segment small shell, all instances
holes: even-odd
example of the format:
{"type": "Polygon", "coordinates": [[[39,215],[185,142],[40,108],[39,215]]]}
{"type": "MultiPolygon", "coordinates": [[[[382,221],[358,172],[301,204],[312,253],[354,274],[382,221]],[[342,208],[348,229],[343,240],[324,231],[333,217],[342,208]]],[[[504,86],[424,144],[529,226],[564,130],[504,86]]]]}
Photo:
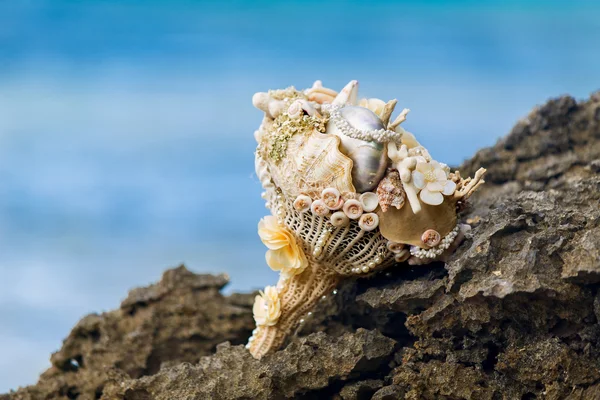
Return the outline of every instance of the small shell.
{"type": "Polygon", "coordinates": [[[404,248],[405,247],[404,244],[391,241],[388,241],[387,246],[388,250],[392,252],[393,253],[397,253],[401,252],[404,248]]]}
{"type": "Polygon", "coordinates": [[[325,204],[329,209],[338,209],[342,206],[339,206],[340,194],[339,190],[335,188],[327,188],[322,191],[321,198],[325,204]]]}
{"type": "Polygon", "coordinates": [[[348,216],[348,218],[356,220],[357,219],[363,214],[363,209],[361,204],[360,201],[356,200],[348,200],[343,204],[343,209],[344,213],[348,216]]]}
{"type": "Polygon", "coordinates": [[[388,170],[386,176],[382,179],[377,188],[377,194],[382,211],[386,212],[391,205],[398,209],[402,208],[405,202],[406,195],[399,174],[397,170],[388,170]]]}
{"type": "Polygon", "coordinates": [[[341,209],[343,206],[344,202],[343,198],[340,197],[338,200],[338,202],[333,206],[328,206],[329,209],[333,211],[341,209]]]}
{"type": "Polygon", "coordinates": [[[331,219],[330,220],[331,224],[335,227],[341,227],[346,226],[348,225],[350,220],[349,219],[343,211],[337,211],[331,215],[331,219]]]}
{"type": "Polygon", "coordinates": [[[345,106],[343,105],[349,104],[353,105],[357,104],[358,88],[358,81],[352,80],[341,90],[333,100],[332,103],[334,105],[345,106]]]}
{"type": "Polygon", "coordinates": [[[441,239],[441,235],[436,231],[432,229],[429,229],[423,233],[421,237],[421,241],[426,245],[429,247],[434,247],[436,246],[440,243],[441,239]]]}
{"type": "Polygon", "coordinates": [[[325,88],[320,80],[317,80],[311,88],[306,90],[305,93],[309,101],[313,101],[319,104],[327,103],[331,103],[339,93],[329,88],[325,88]]]}
{"type": "Polygon", "coordinates": [[[298,119],[302,117],[303,113],[302,101],[297,100],[293,102],[292,102],[289,107],[287,111],[288,116],[293,119],[298,119]]]}
{"type": "Polygon", "coordinates": [[[312,200],[309,196],[303,195],[299,195],[296,199],[293,204],[295,210],[301,213],[303,213],[311,209],[312,201],[312,200]]]}
{"type": "Polygon", "coordinates": [[[379,204],[379,200],[378,195],[372,192],[365,192],[367,193],[363,193],[360,197],[360,201],[365,212],[371,212],[375,210],[379,204]]]}
{"type": "Polygon", "coordinates": [[[324,216],[328,215],[330,211],[322,200],[316,200],[312,202],[311,207],[311,211],[315,214],[319,216],[324,216]]]}
{"type": "Polygon", "coordinates": [[[361,216],[359,220],[359,224],[360,228],[366,231],[371,231],[377,228],[377,227],[379,223],[379,217],[374,213],[366,213],[361,216]]]}
{"type": "Polygon", "coordinates": [[[404,249],[394,255],[394,260],[397,262],[403,262],[407,260],[411,255],[409,249],[404,249]]]}

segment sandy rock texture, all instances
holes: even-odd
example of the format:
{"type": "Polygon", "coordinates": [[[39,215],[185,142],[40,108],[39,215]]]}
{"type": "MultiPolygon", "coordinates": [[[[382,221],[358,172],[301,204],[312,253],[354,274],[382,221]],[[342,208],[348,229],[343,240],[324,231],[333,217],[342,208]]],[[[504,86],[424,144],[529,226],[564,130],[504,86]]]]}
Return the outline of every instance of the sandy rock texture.
{"type": "Polygon", "coordinates": [[[205,399],[446,399],[499,400],[564,399],[600,399],[600,135],[600,91],[581,103],[570,97],[557,98],[537,108],[515,126],[511,133],[492,147],[479,152],[459,169],[465,177],[479,166],[488,168],[487,182],[461,217],[473,225],[473,230],[448,263],[414,267],[403,264],[372,277],[346,283],[322,302],[283,349],[257,362],[242,346],[253,328],[251,312],[252,295],[222,296],[219,290],[228,282],[224,276],[195,275],[182,267],[167,271],[158,285],[133,290],[117,311],[84,317],[64,342],[63,348],[52,356],[52,367],[42,375],[38,384],[1,396],[0,400],[57,399],[124,399],[129,400],[172,399],[198,400],[205,399]]]}

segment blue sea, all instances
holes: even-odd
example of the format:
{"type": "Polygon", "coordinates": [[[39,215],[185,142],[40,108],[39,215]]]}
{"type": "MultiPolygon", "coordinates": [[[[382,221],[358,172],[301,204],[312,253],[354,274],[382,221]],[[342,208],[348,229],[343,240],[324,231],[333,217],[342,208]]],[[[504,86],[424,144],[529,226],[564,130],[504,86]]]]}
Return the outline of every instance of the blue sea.
{"type": "Polygon", "coordinates": [[[264,248],[256,234],[256,223],[266,212],[253,166],[254,133],[263,115],[250,104],[253,93],[271,88],[309,87],[316,78],[337,91],[352,79],[359,79],[361,96],[398,99],[399,106],[412,109],[404,128],[415,133],[436,159],[456,165],[482,147],[493,145],[517,120],[550,97],[568,93],[582,99],[600,87],[600,7],[593,2],[523,1],[326,2],[308,1],[269,2],[0,0],[0,392],[35,382],[39,373],[49,366],[49,353],[58,350],[71,328],[84,314],[115,309],[131,288],[157,281],[165,269],[183,263],[196,273],[227,272],[232,278],[228,291],[248,291],[276,281],[276,275],[264,264],[264,248]]]}

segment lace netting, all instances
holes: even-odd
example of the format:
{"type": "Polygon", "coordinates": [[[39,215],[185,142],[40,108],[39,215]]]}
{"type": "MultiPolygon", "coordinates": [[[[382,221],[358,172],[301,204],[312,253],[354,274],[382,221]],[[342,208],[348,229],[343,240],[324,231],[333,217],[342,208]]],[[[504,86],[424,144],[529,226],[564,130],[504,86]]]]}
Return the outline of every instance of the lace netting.
{"type": "Polygon", "coordinates": [[[378,265],[383,266],[393,262],[393,255],[387,249],[387,241],[378,230],[368,231],[361,229],[356,220],[351,220],[349,226],[334,228],[321,256],[314,257],[313,252],[319,238],[328,227],[329,218],[315,215],[309,211],[304,213],[297,212],[290,201],[282,200],[282,204],[285,210],[284,224],[297,235],[310,262],[317,262],[325,268],[329,268],[342,275],[349,275],[354,274],[353,269],[363,267],[374,261],[377,256],[383,261],[378,265]]]}

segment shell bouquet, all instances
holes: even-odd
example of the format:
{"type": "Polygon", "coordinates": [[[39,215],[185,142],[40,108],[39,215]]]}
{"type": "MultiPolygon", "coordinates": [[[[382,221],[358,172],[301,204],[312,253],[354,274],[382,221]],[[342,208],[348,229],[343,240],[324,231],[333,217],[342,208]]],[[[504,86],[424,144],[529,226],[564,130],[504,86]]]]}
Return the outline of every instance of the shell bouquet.
{"type": "Polygon", "coordinates": [[[435,161],[413,135],[401,127],[409,110],[404,108],[395,119],[391,119],[397,100],[358,99],[358,81],[351,81],[339,92],[324,87],[319,80],[311,88],[301,91],[291,88],[254,94],[253,105],[264,112],[264,119],[255,134],[258,145],[256,151],[256,172],[264,188],[263,197],[271,214],[260,221],[258,227],[261,240],[267,246],[266,261],[270,268],[281,273],[276,286],[267,286],[256,298],[253,311],[257,326],[246,345],[256,359],[278,348],[321,298],[333,291],[341,279],[372,273],[406,261],[412,264],[423,264],[445,257],[456,245],[462,235],[456,212],[483,181],[484,169],[478,170],[473,179],[464,179],[445,164],[435,161]]]}

